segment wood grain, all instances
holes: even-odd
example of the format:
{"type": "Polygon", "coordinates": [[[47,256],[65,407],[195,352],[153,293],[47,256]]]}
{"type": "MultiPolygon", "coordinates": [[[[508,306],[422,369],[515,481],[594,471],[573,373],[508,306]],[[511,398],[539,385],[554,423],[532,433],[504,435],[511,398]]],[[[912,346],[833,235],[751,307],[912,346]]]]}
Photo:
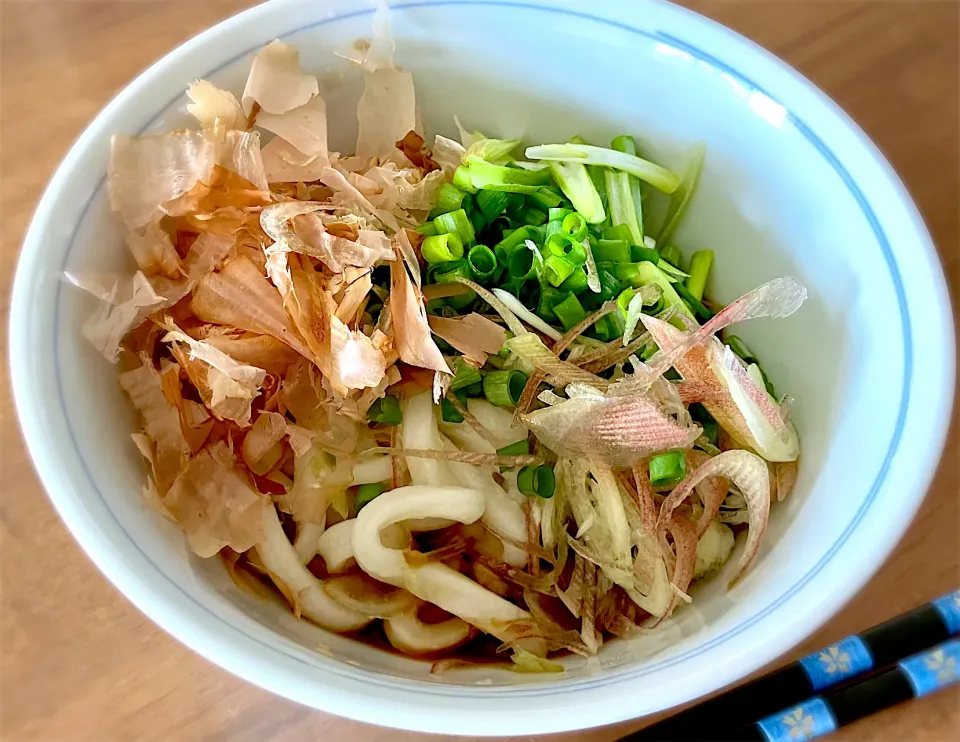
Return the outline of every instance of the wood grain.
{"type": "MultiPolygon", "coordinates": [[[[424,737],[353,723],[306,709],[250,686],[192,654],[145,619],[104,580],[71,539],[40,488],[17,431],[8,382],[0,393],[2,468],[0,472],[0,602],[0,738],[6,742],[46,741],[183,740],[416,740],[424,737]]],[[[826,2],[691,0],[687,5],[738,30],[792,63],[844,107],[885,152],[917,201],[939,247],[954,297],[960,288],[960,158],[960,6],[955,2],[918,1],[826,2]]],[[[242,0],[131,0],[127,2],[3,0],[2,11],[0,146],[0,282],[2,325],[6,329],[9,289],[22,235],[48,177],[81,130],[116,92],[143,68],[184,39],[253,3],[242,0]]],[[[960,438],[955,407],[949,451],[920,514],[891,560],[859,595],[820,632],[788,655],[793,658],[960,586],[960,438]]],[[[835,736],[839,740],[960,740],[960,688],[865,719],[835,736]]],[[[641,724],[636,722],[619,727],[551,739],[609,741],[641,724]]]]}

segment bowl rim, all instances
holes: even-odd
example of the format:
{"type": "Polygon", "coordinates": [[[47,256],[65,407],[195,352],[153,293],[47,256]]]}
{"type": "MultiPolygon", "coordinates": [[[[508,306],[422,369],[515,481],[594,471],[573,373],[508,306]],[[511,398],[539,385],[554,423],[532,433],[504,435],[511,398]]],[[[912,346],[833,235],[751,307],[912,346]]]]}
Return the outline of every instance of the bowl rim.
{"type": "MultiPolygon", "coordinates": [[[[462,730],[468,712],[482,734],[512,734],[570,730],[624,720],[682,703],[749,674],[804,639],[844,605],[874,573],[899,540],[919,506],[945,442],[954,386],[954,339],[949,299],[936,251],[916,208],[894,171],[869,139],[831,100],[787,64],[732,31],[693,12],[658,0],[643,0],[643,4],[656,9],[660,25],[679,26],[683,34],[645,30],[619,2],[603,2],[583,13],[569,0],[418,0],[391,4],[395,10],[456,5],[532,9],[593,21],[664,42],[724,71],[771,99],[809,97],[802,107],[814,107],[821,124],[839,126],[882,173],[886,198],[892,198],[916,243],[922,247],[931,272],[937,316],[923,319],[938,326],[941,384],[925,400],[940,404],[926,411],[923,429],[906,417],[914,379],[914,333],[897,264],[872,206],[840,159],[789,106],[785,108],[794,126],[820,150],[857,198],[885,250],[900,302],[904,339],[904,393],[895,437],[867,500],[845,534],[803,580],[756,616],[696,649],[699,654],[770,617],[770,612],[791,602],[848,542],[880,489],[908,425],[916,432],[910,440],[928,444],[919,462],[923,473],[879,525],[883,536],[858,554],[858,571],[834,575],[834,593],[795,611],[789,626],[750,644],[749,651],[726,649],[737,661],[684,692],[674,691],[649,708],[607,702],[599,719],[584,722],[583,703],[561,711],[554,703],[561,694],[568,703],[577,683],[502,689],[479,689],[476,696],[439,692],[444,686],[414,683],[378,682],[374,673],[345,670],[368,686],[372,679],[394,694],[389,724],[433,733],[462,730]],[[512,714],[509,725],[485,725],[483,717],[502,704],[506,693],[528,700],[554,698],[549,713],[512,714]],[[751,79],[713,50],[715,46],[724,55],[741,56],[759,70],[751,79]],[[682,39],[693,32],[711,43],[711,52],[682,39]],[[429,718],[422,694],[431,692],[434,718],[429,718]],[[772,84],[788,89],[782,97],[765,92],[772,84]],[[415,699],[412,713],[402,707],[415,699]],[[464,705],[450,704],[457,697],[464,705]]],[[[46,437],[37,400],[44,392],[28,372],[30,293],[44,234],[55,215],[53,207],[74,176],[84,152],[100,143],[114,115],[165,75],[171,66],[221,36],[302,0],[274,0],[221,22],[172,51],[141,74],[104,108],[71,148],[40,201],[25,238],[15,278],[10,320],[10,360],[15,402],[27,446],[44,487],[71,532],[100,570],[144,613],[179,640],[214,663],[268,690],[320,709],[368,722],[384,720],[384,698],[367,698],[332,681],[324,684],[322,699],[290,682],[279,658],[260,657],[254,638],[232,626],[210,627],[161,587],[110,554],[114,548],[74,493],[70,482],[52,467],[39,465],[53,457],[55,445],[46,437]]],[[[281,37],[315,26],[373,13],[372,7],[329,16],[322,21],[288,29],[281,37]]],[[[253,51],[247,50],[220,64],[211,74],[253,51]]],[[[632,676],[617,673],[608,681],[628,683],[632,676]]],[[[687,654],[669,659],[670,664],[682,664],[687,654]]],[[[83,209],[84,215],[98,191],[97,187],[83,209]]],[[[659,668],[653,664],[643,675],[659,668]]],[[[588,702],[600,703],[601,695],[588,702]]]]}

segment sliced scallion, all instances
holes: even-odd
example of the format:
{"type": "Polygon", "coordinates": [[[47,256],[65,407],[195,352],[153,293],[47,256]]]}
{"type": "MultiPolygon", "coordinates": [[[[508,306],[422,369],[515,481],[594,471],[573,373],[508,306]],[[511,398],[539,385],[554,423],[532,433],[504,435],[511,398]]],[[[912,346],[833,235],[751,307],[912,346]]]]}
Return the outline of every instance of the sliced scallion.
{"type": "Polygon", "coordinates": [[[450,383],[450,390],[455,391],[466,388],[475,383],[482,381],[482,376],[480,370],[466,362],[461,356],[456,356],[451,362],[451,368],[454,372],[454,376],[450,383]]]}
{"type": "Polygon", "coordinates": [[[455,210],[461,208],[466,193],[450,183],[443,183],[438,191],[436,204],[430,215],[431,220],[441,214],[447,213],[455,210]]]}
{"type": "Polygon", "coordinates": [[[621,240],[617,240],[601,239],[592,244],[594,257],[597,262],[627,263],[631,263],[631,247],[628,242],[621,240]]]}
{"type": "Polygon", "coordinates": [[[538,496],[544,499],[552,498],[556,487],[555,474],[553,468],[547,465],[541,465],[536,467],[528,466],[521,468],[517,477],[517,486],[521,493],[530,496],[538,496]]]}
{"type": "Polygon", "coordinates": [[[452,233],[457,235],[460,239],[464,246],[472,244],[475,239],[475,230],[465,210],[461,208],[437,217],[433,220],[437,228],[439,233],[452,233]]]}
{"type": "Polygon", "coordinates": [[[658,263],[660,259],[660,256],[656,249],[650,248],[645,246],[631,245],[630,250],[631,262],[647,262],[658,263]]]}
{"type": "Polygon", "coordinates": [[[594,224],[600,224],[605,220],[606,215],[602,199],[585,166],[577,162],[550,162],[550,171],[563,192],[571,202],[575,210],[583,215],[587,222],[594,224]]]}
{"type": "Polygon", "coordinates": [[[507,456],[530,455],[529,442],[525,437],[524,439],[507,445],[496,450],[497,455],[502,456],[507,456]]]}
{"type": "Polygon", "coordinates": [[[580,295],[588,290],[588,277],[583,267],[578,267],[564,282],[558,289],[562,292],[568,292],[576,295],[580,295]]]}
{"type": "Polygon", "coordinates": [[[565,258],[554,254],[550,254],[544,260],[544,276],[550,285],[557,287],[561,285],[574,271],[577,267],[565,258]]]}
{"type": "Polygon", "coordinates": [[[686,286],[691,295],[700,300],[702,299],[706,284],[712,265],[714,254],[712,250],[702,250],[694,253],[691,258],[689,268],[690,277],[686,281],[686,286]]]}
{"type": "Polygon", "coordinates": [[[392,395],[386,395],[373,403],[368,411],[367,417],[370,422],[396,426],[400,424],[403,419],[403,414],[398,399],[392,395]]]}
{"type": "Polygon", "coordinates": [[[467,261],[477,281],[483,283],[491,279],[496,271],[498,264],[495,254],[490,248],[484,245],[476,245],[470,249],[467,257],[467,261]]]}
{"type": "Polygon", "coordinates": [[[359,485],[354,499],[357,511],[361,510],[364,506],[386,491],[387,487],[383,482],[375,482],[373,483],[367,483],[359,485]]]}
{"type": "Polygon", "coordinates": [[[588,235],[588,227],[587,222],[583,215],[577,212],[571,212],[564,216],[561,225],[562,232],[571,237],[574,241],[580,242],[588,235]]]}
{"type": "Polygon", "coordinates": [[[569,293],[564,299],[553,306],[554,313],[566,331],[570,329],[587,317],[586,312],[575,294],[569,293]]]}
{"type": "MultiPolygon", "coordinates": [[[[527,148],[525,154],[528,159],[550,161],[552,166],[554,162],[606,166],[629,173],[669,194],[677,190],[680,180],[676,174],[656,164],[635,156],[605,148],[588,145],[567,143],[569,144],[547,144],[527,148]]],[[[577,211],[584,212],[578,206],[577,211]]]]}
{"type": "Polygon", "coordinates": [[[425,261],[431,264],[448,262],[460,259],[463,255],[464,251],[463,245],[459,237],[453,233],[445,233],[427,237],[421,245],[421,252],[425,261]]]}
{"type": "Polygon", "coordinates": [[[527,375],[515,369],[509,370],[498,370],[488,372],[483,378],[483,394],[490,403],[502,407],[515,407],[519,400],[527,381],[527,375]]]}
{"type": "Polygon", "coordinates": [[[686,475],[686,462],[683,450],[675,449],[652,457],[649,462],[649,475],[651,484],[655,487],[662,488],[673,487],[684,479],[686,475]]]}
{"type": "Polygon", "coordinates": [[[477,193],[475,197],[475,202],[480,211],[490,220],[492,220],[499,216],[506,210],[509,196],[506,192],[487,190],[482,190],[477,193]]]}

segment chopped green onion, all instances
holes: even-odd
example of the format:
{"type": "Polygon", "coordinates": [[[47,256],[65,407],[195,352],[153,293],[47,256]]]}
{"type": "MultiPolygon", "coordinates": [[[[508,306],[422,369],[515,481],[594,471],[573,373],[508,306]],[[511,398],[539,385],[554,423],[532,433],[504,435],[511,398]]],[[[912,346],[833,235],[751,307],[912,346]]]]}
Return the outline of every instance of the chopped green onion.
{"type": "MultiPolygon", "coordinates": [[[[663,293],[663,301],[666,307],[672,307],[690,318],[695,319],[693,311],[680,297],[681,283],[673,284],[658,266],[650,262],[631,263],[634,274],[628,278],[618,275],[617,277],[629,282],[632,286],[637,287],[645,285],[656,285],[660,287],[663,293]]],[[[683,325],[679,323],[678,327],[682,329],[683,325]]]]}
{"type": "Polygon", "coordinates": [[[463,392],[464,391],[468,397],[480,397],[484,395],[483,388],[483,381],[478,381],[464,388],[463,392]]]}
{"type": "Polygon", "coordinates": [[[420,234],[427,236],[432,236],[440,233],[438,229],[436,224],[431,221],[423,224],[417,227],[415,231],[416,231],[420,234]]]}
{"type": "Polygon", "coordinates": [[[567,215],[577,213],[570,209],[563,207],[553,207],[548,210],[548,216],[549,222],[561,222],[567,215]]]}
{"type": "Polygon", "coordinates": [[[578,267],[564,282],[559,288],[560,291],[567,292],[578,295],[588,290],[588,278],[586,272],[583,267],[578,267]]]}
{"type": "Polygon", "coordinates": [[[594,257],[597,262],[627,263],[631,263],[631,251],[629,242],[619,240],[614,240],[602,239],[597,241],[592,245],[594,257]]]}
{"type": "Polygon", "coordinates": [[[603,202],[599,193],[585,166],[579,163],[571,162],[550,162],[550,171],[563,192],[571,202],[575,210],[583,215],[587,222],[594,224],[602,223],[606,217],[603,202]]]}
{"type": "Polygon", "coordinates": [[[482,245],[476,245],[470,249],[467,257],[467,261],[473,273],[478,281],[482,283],[490,279],[496,270],[497,266],[497,260],[495,255],[489,247],[482,245]]]}
{"type": "Polygon", "coordinates": [[[686,281],[686,286],[691,295],[700,300],[702,299],[708,276],[713,262],[714,254],[712,250],[702,250],[694,253],[691,258],[689,268],[690,277],[686,281]]]}
{"type": "Polygon", "coordinates": [[[466,155],[478,157],[492,163],[499,164],[508,162],[512,159],[510,154],[522,141],[518,139],[493,139],[480,136],[467,149],[466,155]]]}
{"type": "MultiPolygon", "coordinates": [[[[509,256],[518,248],[524,246],[525,240],[530,240],[536,242],[540,237],[539,232],[535,227],[527,225],[520,227],[505,235],[503,239],[495,246],[495,254],[498,248],[504,251],[505,256],[509,256]]],[[[498,261],[500,259],[498,254],[498,261]]]]}
{"type": "Polygon", "coordinates": [[[533,277],[535,274],[535,257],[534,252],[524,245],[514,251],[509,255],[507,263],[507,274],[512,280],[521,282],[533,277]]]}
{"type": "Polygon", "coordinates": [[[457,235],[465,246],[473,243],[475,239],[475,230],[464,209],[462,208],[439,216],[434,219],[434,223],[440,233],[453,233],[457,235]]]}
{"type": "Polygon", "coordinates": [[[458,236],[452,233],[445,233],[427,237],[421,245],[421,252],[425,261],[430,264],[448,262],[460,259],[463,255],[464,251],[463,245],[458,236]]]}
{"type": "Polygon", "coordinates": [[[455,356],[450,364],[455,375],[451,381],[449,388],[453,391],[466,388],[473,384],[482,381],[482,376],[480,370],[466,362],[462,356],[455,356]]]}
{"type": "Polygon", "coordinates": [[[623,336],[626,325],[624,316],[618,312],[613,312],[602,317],[594,324],[593,329],[597,338],[605,342],[609,342],[623,336]]]}
{"type": "MultiPolygon", "coordinates": [[[[548,285],[541,286],[537,304],[536,314],[547,321],[553,321],[556,317],[552,307],[556,304],[564,299],[566,292],[548,285]]],[[[584,287],[587,286],[584,279],[584,287]]],[[[578,271],[583,269],[574,269],[578,271]]]]}
{"type": "Polygon", "coordinates": [[[657,245],[666,244],[678,226],[696,190],[703,167],[705,156],[705,147],[700,143],[693,150],[685,166],[679,186],[672,195],[663,224],[656,238],[657,245]]]}
{"type": "MultiPolygon", "coordinates": [[[[611,209],[611,220],[613,224],[623,224],[628,227],[631,237],[631,243],[642,245],[644,237],[644,223],[641,188],[639,179],[634,176],[621,173],[618,176],[618,195],[616,207],[614,203],[614,198],[610,197],[611,209]]],[[[614,138],[611,144],[611,149],[633,156],[637,155],[636,143],[632,136],[621,135],[614,138]]]]}
{"type": "Polygon", "coordinates": [[[527,381],[527,375],[515,369],[509,370],[497,370],[488,372],[483,378],[483,394],[490,403],[502,407],[515,407],[519,400],[527,381]]]}
{"type": "Polygon", "coordinates": [[[444,422],[453,423],[462,423],[464,419],[460,413],[448,399],[444,398],[441,401],[441,417],[444,422]]]}
{"type": "Polygon", "coordinates": [[[505,211],[507,207],[509,195],[505,192],[489,190],[482,190],[477,193],[475,197],[476,204],[479,209],[487,219],[493,220],[505,211]]]}
{"type": "Polygon", "coordinates": [[[381,482],[361,484],[358,488],[354,499],[357,511],[361,510],[364,506],[386,491],[387,488],[385,484],[381,482]]]}
{"type": "Polygon", "coordinates": [[[520,217],[520,221],[527,225],[539,226],[547,223],[548,219],[547,212],[537,207],[532,207],[525,210],[520,217]]]}
{"type": "Polygon", "coordinates": [[[528,198],[537,204],[542,208],[546,210],[559,207],[563,201],[563,197],[560,192],[550,187],[544,187],[531,194],[528,198]]]}
{"type": "Polygon", "coordinates": [[[674,245],[667,245],[660,249],[660,258],[681,270],[683,260],[681,251],[674,245]]]}
{"type": "Polygon", "coordinates": [[[546,169],[533,171],[520,168],[514,168],[498,165],[494,165],[476,156],[466,156],[466,176],[474,189],[489,189],[507,192],[530,194],[537,192],[540,187],[550,183],[550,173],[546,169]]]}
{"type": "Polygon", "coordinates": [[[658,263],[660,259],[660,256],[656,249],[643,246],[631,245],[630,250],[631,262],[647,262],[658,263]]]}
{"type": "Polygon", "coordinates": [[[571,212],[565,215],[561,224],[562,232],[578,242],[582,242],[588,235],[588,227],[587,222],[583,215],[577,212],[571,212]]]}
{"type": "Polygon", "coordinates": [[[683,450],[676,449],[653,457],[649,462],[649,475],[651,484],[655,487],[661,488],[672,487],[682,481],[686,475],[686,462],[683,450]]]}
{"type": "Polygon", "coordinates": [[[586,313],[575,294],[569,293],[563,300],[553,306],[553,310],[558,319],[566,331],[570,329],[587,317],[586,313]]]}
{"type": "Polygon", "coordinates": [[[436,204],[430,215],[431,220],[439,215],[461,208],[466,193],[450,183],[443,183],[438,191],[436,204]]]}
{"type": "MultiPolygon", "coordinates": [[[[691,294],[683,284],[678,282],[672,286],[676,293],[690,308],[697,319],[702,322],[709,321],[715,314],[699,300],[691,294]]],[[[665,290],[664,294],[665,300],[668,294],[665,290]]]]}
{"type": "Polygon", "coordinates": [[[502,456],[508,456],[529,455],[530,452],[528,439],[524,438],[524,439],[507,445],[496,450],[497,455],[502,456]]]}
{"type": "Polygon", "coordinates": [[[545,248],[548,253],[565,259],[575,266],[582,266],[586,261],[586,250],[580,242],[576,241],[568,235],[561,232],[557,232],[549,236],[545,243],[545,248]]]}
{"type": "MultiPolygon", "coordinates": [[[[428,279],[435,283],[455,283],[458,277],[475,280],[472,271],[466,260],[461,259],[455,261],[431,265],[428,268],[428,279]]],[[[470,305],[476,298],[475,292],[469,291],[468,293],[447,297],[441,300],[445,306],[455,309],[462,309],[470,305]]]]}
{"type": "Polygon", "coordinates": [[[552,286],[557,287],[563,283],[574,271],[577,267],[566,259],[555,254],[551,254],[546,257],[544,261],[544,275],[547,280],[552,286]]]}
{"type": "Polygon", "coordinates": [[[621,240],[630,244],[634,244],[632,236],[628,227],[623,224],[612,226],[610,226],[603,229],[603,239],[610,240],[621,240]]]}
{"type": "Polygon", "coordinates": [[[599,304],[601,303],[612,300],[618,296],[623,288],[622,282],[613,274],[607,270],[598,268],[598,275],[600,282],[600,291],[593,295],[599,304]]]}
{"type": "Polygon", "coordinates": [[[626,316],[628,309],[630,303],[636,293],[636,289],[632,288],[625,288],[617,298],[617,304],[618,308],[623,315],[626,316]]]}
{"type": "Polygon", "coordinates": [[[477,193],[478,188],[473,185],[471,176],[466,166],[461,165],[455,171],[453,179],[453,185],[462,190],[468,193],[477,193]]]}
{"type": "Polygon", "coordinates": [[[517,479],[517,486],[521,493],[530,496],[538,496],[544,499],[552,498],[556,487],[555,474],[553,468],[547,465],[541,465],[536,467],[527,466],[520,469],[517,479]]]}
{"type": "MultiPolygon", "coordinates": [[[[629,173],[669,194],[677,190],[680,180],[677,175],[662,167],[646,160],[623,152],[589,145],[569,144],[548,144],[527,148],[525,154],[528,159],[551,161],[551,168],[556,163],[606,166],[629,173]]],[[[577,210],[583,213],[575,200],[571,198],[577,210]]],[[[593,221],[585,214],[589,221],[593,221]]]]}
{"type": "Polygon", "coordinates": [[[398,400],[395,396],[387,395],[375,401],[368,411],[367,417],[371,422],[389,425],[398,425],[402,422],[403,418],[402,410],[398,400]]]}

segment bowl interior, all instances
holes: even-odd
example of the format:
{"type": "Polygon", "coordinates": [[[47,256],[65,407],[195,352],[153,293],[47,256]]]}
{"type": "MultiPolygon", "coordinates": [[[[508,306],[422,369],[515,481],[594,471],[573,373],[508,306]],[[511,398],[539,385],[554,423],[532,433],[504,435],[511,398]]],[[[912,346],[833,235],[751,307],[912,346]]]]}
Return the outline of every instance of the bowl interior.
{"type": "MultiPolygon", "coordinates": [[[[492,136],[522,136],[527,143],[564,141],[575,133],[600,144],[623,132],[637,135],[643,154],[677,169],[693,142],[706,142],[707,160],[698,194],[675,241],[686,254],[708,247],[717,253],[709,294],[725,303],[774,276],[795,275],[807,284],[811,298],[789,319],[756,321],[736,330],[760,358],[777,390],[796,399],[792,408],[803,446],[798,486],[789,500],[775,507],[759,558],[746,578],[729,593],[722,574],[695,591],[694,600],[658,634],[609,643],[595,660],[567,659],[568,673],[549,682],[565,688],[596,687],[682,665],[709,649],[733,641],[761,618],[767,619],[830,558],[877,488],[877,476],[900,423],[905,351],[897,286],[876,231],[834,153],[785,107],[749,82],[748,69],[734,69],[697,46],[696,32],[684,39],[659,30],[667,10],[652,3],[642,19],[620,11],[617,20],[581,13],[569,2],[548,8],[518,4],[424,2],[396,8],[392,18],[398,64],[414,72],[425,131],[456,136],[453,117],[492,136]]],[[[200,618],[167,618],[188,633],[190,620],[234,629],[295,660],[306,678],[322,673],[360,675],[378,684],[437,684],[455,693],[540,693],[544,679],[499,671],[462,671],[433,676],[427,663],[391,654],[294,620],[283,607],[237,590],[218,562],[192,559],[178,530],[143,506],[139,497],[145,470],[129,437],[135,418],[116,382],[116,373],[82,338],[80,329],[93,300],[57,280],[61,271],[130,273],[133,268],[108,205],[102,179],[109,143],[103,136],[85,155],[85,182],[76,183],[76,198],[48,238],[58,246],[41,285],[56,293],[56,313],[51,315],[56,381],[46,412],[72,451],[63,460],[83,477],[78,505],[100,523],[106,548],[94,559],[151,563],[172,602],[191,604],[200,618]]],[[[109,130],[139,134],[192,125],[181,89],[200,76],[240,93],[253,50],[277,36],[299,47],[303,69],[317,74],[330,116],[331,147],[349,154],[356,134],[355,109],[362,83],[360,73],[333,52],[370,33],[371,15],[365,4],[342,2],[297,5],[298,13],[261,13],[257,23],[241,23],[196,45],[110,114],[109,130]]]]}

